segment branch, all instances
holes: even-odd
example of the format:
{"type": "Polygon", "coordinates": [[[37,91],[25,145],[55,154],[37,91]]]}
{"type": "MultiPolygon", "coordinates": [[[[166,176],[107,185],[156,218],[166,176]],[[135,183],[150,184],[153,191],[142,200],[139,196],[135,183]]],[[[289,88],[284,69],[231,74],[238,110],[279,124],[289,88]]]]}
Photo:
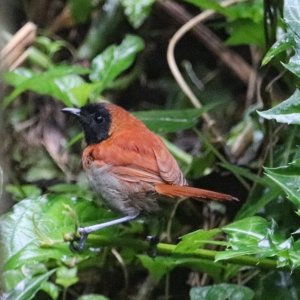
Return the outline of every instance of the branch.
{"type": "MultiPolygon", "coordinates": [[[[141,240],[130,239],[124,238],[118,238],[95,235],[89,235],[89,245],[98,247],[100,246],[121,247],[125,247],[133,249],[138,252],[146,252],[149,248],[149,243],[141,240]]],[[[189,257],[201,259],[206,259],[214,261],[218,251],[211,250],[205,249],[198,249],[190,253],[186,253],[174,252],[176,245],[163,243],[157,243],[157,255],[170,255],[180,257],[189,257]]],[[[277,263],[275,260],[267,259],[259,259],[255,257],[249,256],[239,256],[241,257],[236,257],[226,260],[226,263],[241,265],[253,266],[268,270],[277,268],[277,263]]]]}

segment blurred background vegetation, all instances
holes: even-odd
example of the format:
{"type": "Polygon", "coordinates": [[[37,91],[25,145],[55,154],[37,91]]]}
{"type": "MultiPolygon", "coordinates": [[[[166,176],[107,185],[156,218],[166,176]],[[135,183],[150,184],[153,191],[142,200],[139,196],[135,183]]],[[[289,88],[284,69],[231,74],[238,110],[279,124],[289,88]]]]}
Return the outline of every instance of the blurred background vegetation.
{"type": "Polygon", "coordinates": [[[300,183],[299,134],[296,129],[300,121],[300,93],[298,89],[300,73],[299,0],[235,0],[222,2],[209,0],[164,1],[154,0],[16,0],[0,4],[0,48],[0,67],[2,74],[0,112],[0,209],[1,299],[65,299],[92,300],[115,299],[298,299],[300,295],[299,282],[300,249],[299,234],[300,183]],[[132,112],[151,129],[162,136],[168,148],[176,158],[191,185],[234,195],[241,200],[237,203],[171,201],[164,211],[164,224],[155,258],[148,257],[145,236],[158,230],[156,219],[136,221],[104,230],[89,237],[87,250],[76,254],[69,249],[68,239],[77,227],[104,221],[116,217],[104,207],[96,206],[81,166],[81,153],[84,146],[83,136],[77,123],[61,114],[61,109],[66,106],[79,106],[96,101],[111,101],[132,112]]]}

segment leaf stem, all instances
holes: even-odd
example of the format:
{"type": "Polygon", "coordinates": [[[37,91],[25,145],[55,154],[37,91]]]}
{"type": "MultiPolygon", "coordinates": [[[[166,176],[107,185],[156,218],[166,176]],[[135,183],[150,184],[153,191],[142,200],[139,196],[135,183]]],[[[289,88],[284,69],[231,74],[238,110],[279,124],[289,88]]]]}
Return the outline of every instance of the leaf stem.
{"type": "MultiPolygon", "coordinates": [[[[127,247],[133,249],[137,251],[147,251],[149,247],[149,243],[145,242],[146,241],[124,238],[116,238],[104,236],[94,235],[89,235],[89,242],[90,246],[104,246],[123,247],[127,247]]],[[[214,261],[218,251],[205,249],[198,249],[192,252],[175,252],[176,245],[172,244],[162,243],[157,243],[157,255],[171,255],[175,257],[190,257],[202,259],[206,259],[214,261]]],[[[226,260],[226,263],[241,265],[254,266],[259,268],[268,270],[277,268],[277,263],[275,260],[267,259],[260,259],[255,257],[249,256],[239,256],[241,257],[236,257],[226,260]]]]}

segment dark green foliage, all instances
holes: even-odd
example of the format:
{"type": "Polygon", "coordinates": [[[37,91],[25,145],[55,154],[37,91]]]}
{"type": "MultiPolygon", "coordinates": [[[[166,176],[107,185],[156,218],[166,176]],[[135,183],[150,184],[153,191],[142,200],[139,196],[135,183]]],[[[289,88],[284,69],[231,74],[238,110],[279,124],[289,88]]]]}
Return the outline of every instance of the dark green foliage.
{"type": "MultiPolygon", "coordinates": [[[[278,4],[278,14],[283,14],[271,29],[282,33],[270,49],[265,49],[263,0],[241,2],[229,7],[223,7],[218,1],[204,0],[186,0],[183,6],[193,11],[199,9],[213,9],[222,16],[212,20],[207,25],[217,32],[227,45],[247,45],[266,52],[262,62],[263,70],[272,70],[263,79],[260,101],[252,105],[246,101],[245,88],[240,86],[227,74],[219,76],[220,70],[202,60],[208,53],[192,45],[195,41],[184,44],[178,57],[186,57],[190,60],[182,63],[184,75],[204,103],[203,108],[193,108],[163,66],[165,52],[153,55],[151,46],[158,52],[174,29],[169,23],[164,29],[151,12],[156,9],[154,0],[108,0],[99,2],[70,0],[66,3],[76,30],[85,30],[85,39],[79,33],[71,48],[68,40],[50,39],[46,31],[37,39],[26,65],[3,75],[5,82],[12,87],[1,104],[12,132],[9,150],[14,171],[4,188],[16,202],[11,210],[0,217],[0,248],[1,288],[6,299],[57,299],[100,300],[133,298],[148,289],[150,299],[168,296],[192,300],[239,299],[299,299],[300,233],[300,161],[299,154],[300,94],[299,90],[300,66],[300,41],[299,36],[300,0],[285,0],[282,12],[278,4]],[[64,106],[80,106],[105,99],[128,108],[152,130],[160,135],[181,166],[187,178],[199,187],[210,176],[207,187],[241,197],[240,203],[214,203],[204,204],[171,201],[158,218],[159,223],[164,224],[163,217],[167,219],[167,226],[161,230],[163,241],[157,245],[157,257],[153,258],[146,254],[149,247],[143,238],[151,232],[159,231],[153,217],[106,229],[89,237],[86,249],[79,253],[72,252],[68,246],[78,227],[108,221],[116,216],[105,208],[98,205],[82,174],[79,155],[84,145],[83,136],[75,122],[66,123],[59,111],[64,106]],[[202,116],[208,113],[214,117],[224,140],[222,145],[216,143],[206,123],[203,127],[202,116]],[[279,97],[264,96],[278,80],[276,88],[284,90],[279,97]],[[52,135],[50,143],[45,133],[50,131],[52,135]],[[28,129],[35,129],[27,135],[22,133],[28,129]],[[23,145],[25,139],[34,142],[23,145]],[[186,284],[189,275],[191,287],[186,284]]],[[[250,61],[248,47],[236,49],[250,61]]],[[[2,171],[0,167],[0,196],[2,191],[2,171]]]]}

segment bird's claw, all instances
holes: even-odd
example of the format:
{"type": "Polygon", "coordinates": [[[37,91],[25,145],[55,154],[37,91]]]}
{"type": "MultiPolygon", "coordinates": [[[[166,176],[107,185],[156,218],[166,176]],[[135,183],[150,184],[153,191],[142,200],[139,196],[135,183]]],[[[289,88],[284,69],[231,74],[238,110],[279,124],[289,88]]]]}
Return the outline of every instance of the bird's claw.
{"type": "Polygon", "coordinates": [[[149,243],[149,248],[147,249],[147,253],[150,257],[155,258],[157,255],[157,245],[159,242],[159,238],[156,236],[154,236],[150,235],[146,237],[146,239],[149,243]]]}
{"type": "Polygon", "coordinates": [[[79,230],[81,229],[80,227],[77,231],[76,236],[70,243],[69,247],[72,252],[82,252],[85,247],[88,235],[88,234],[83,231],[84,230],[79,230]]]}

